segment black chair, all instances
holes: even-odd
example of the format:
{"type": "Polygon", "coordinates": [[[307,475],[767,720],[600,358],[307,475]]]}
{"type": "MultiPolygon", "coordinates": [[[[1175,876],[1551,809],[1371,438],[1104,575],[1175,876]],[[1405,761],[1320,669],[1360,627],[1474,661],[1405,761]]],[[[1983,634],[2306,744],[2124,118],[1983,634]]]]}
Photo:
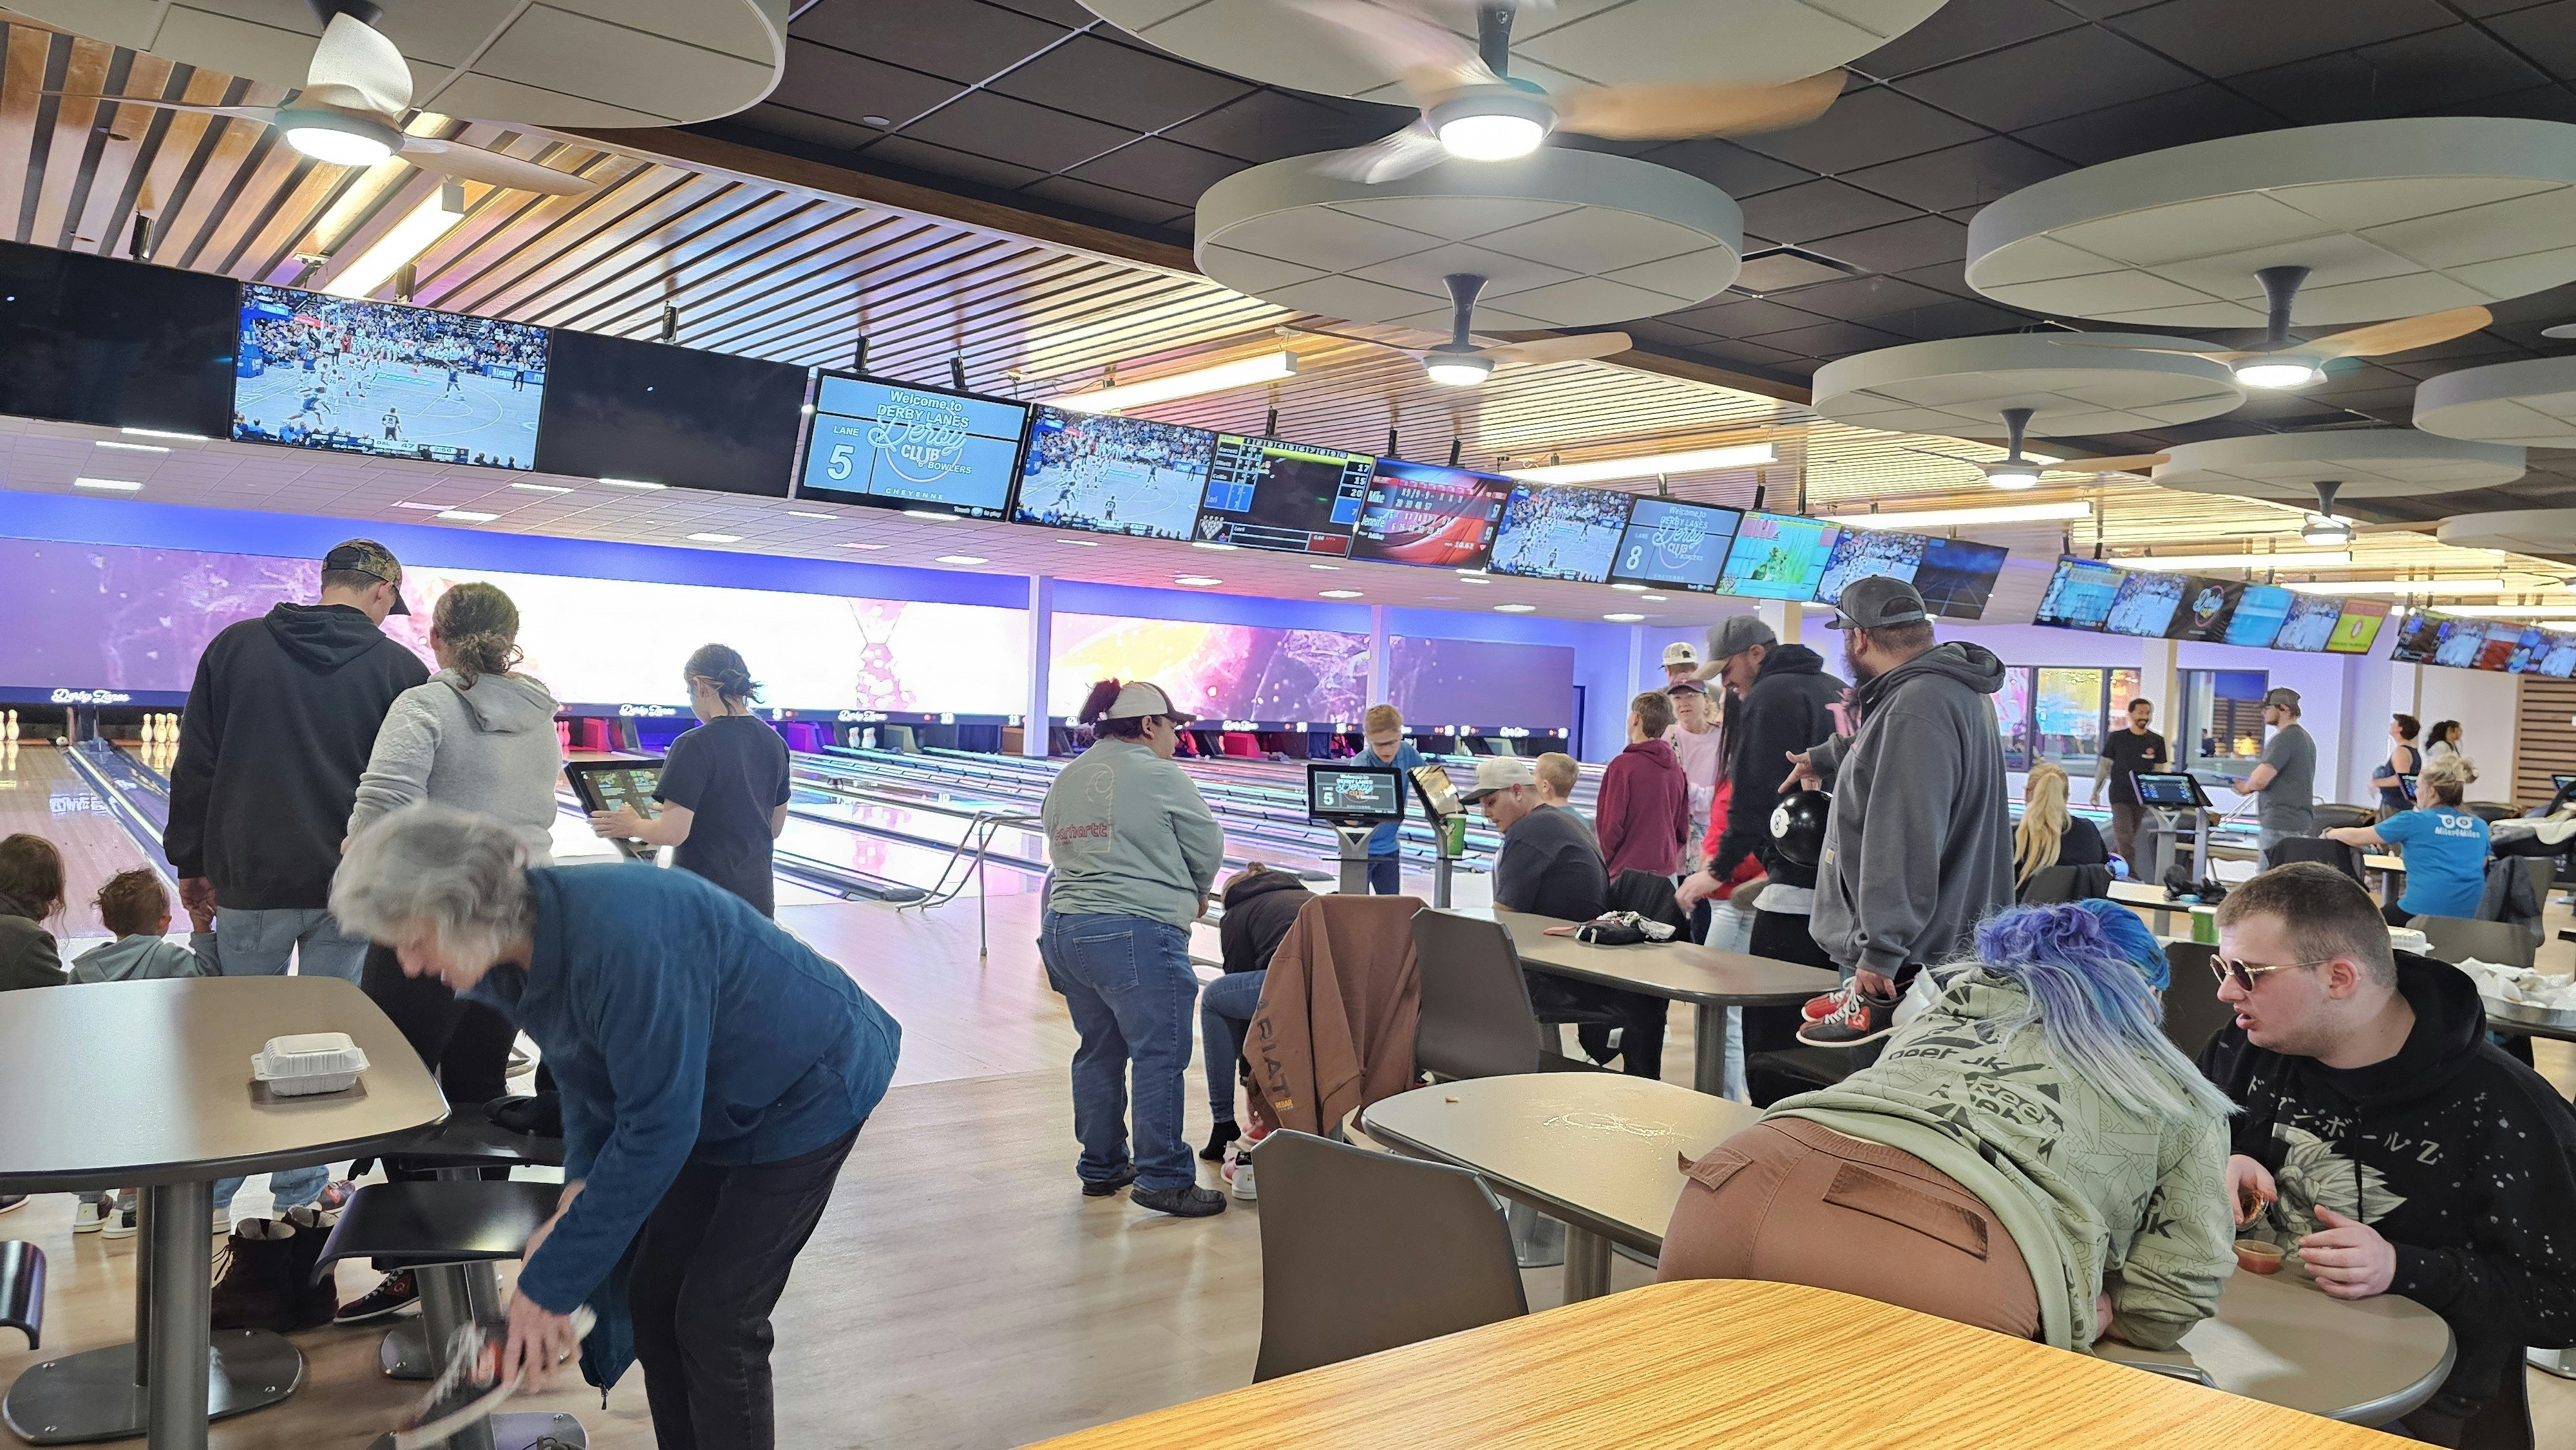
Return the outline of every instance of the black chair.
{"type": "Polygon", "coordinates": [[[1262,1320],[1256,1382],[1523,1315],[1528,1306],[1499,1201],[1479,1177],[1463,1169],[1382,1154],[1284,1129],[1267,1137],[1252,1153],[1261,1184],[1262,1320]]]}
{"type": "Polygon", "coordinates": [[[2234,1010],[2216,996],[2218,984],[2210,966],[2217,950],[2214,944],[2180,941],[2166,944],[2165,951],[2169,966],[2169,985],[2164,996],[2162,1026],[2166,1036],[2189,1059],[2195,1061],[2217,1031],[2233,1022],[2234,1010]]]}
{"type": "Polygon", "coordinates": [[[2107,896],[2112,878],[2107,865],[2054,865],[2035,872],[2022,884],[2017,894],[2019,902],[2026,905],[2060,904],[2107,896]]]}
{"type": "Polygon", "coordinates": [[[1420,1005],[1415,1052],[1416,1068],[1440,1078],[1462,1079],[1593,1067],[1553,1051],[1544,1024],[1564,1022],[1615,1023],[1624,1020],[1617,1014],[1535,1009],[1528,981],[1507,928],[1498,922],[1429,908],[1412,917],[1420,982],[1420,1005]]]}
{"type": "Polygon", "coordinates": [[[2313,827],[2318,831],[2374,824],[2378,818],[2376,807],[2344,803],[2328,803],[2315,806],[2313,813],[2313,827]]]}
{"type": "Polygon", "coordinates": [[[2470,958],[2501,965],[2527,967],[2533,965],[2534,945],[2521,927],[2512,923],[2426,915],[2414,916],[2409,924],[2427,937],[2429,956],[2452,964],[2470,958]]]}
{"type": "Polygon", "coordinates": [[[2462,808],[2490,825],[2498,821],[2510,819],[2517,815],[2515,808],[2509,803],[2482,801],[2464,802],[2462,808]]]}
{"type": "Polygon", "coordinates": [[[2285,838],[2275,843],[2270,852],[2271,864],[2276,866],[2293,862],[2313,862],[2326,865],[2343,872],[2365,886],[2360,849],[2320,837],[2298,836],[2285,838]]]}
{"type": "Polygon", "coordinates": [[[553,1215],[563,1190],[557,1183],[464,1179],[375,1184],[360,1188],[343,1210],[316,1262],[317,1280],[342,1258],[368,1257],[387,1270],[498,1261],[519,1258],[531,1233],[553,1215]]]}
{"type": "Polygon", "coordinates": [[[0,1326],[17,1328],[24,1334],[28,1351],[40,1348],[46,1277],[46,1257],[40,1248],[28,1242],[0,1240],[0,1326]]]}

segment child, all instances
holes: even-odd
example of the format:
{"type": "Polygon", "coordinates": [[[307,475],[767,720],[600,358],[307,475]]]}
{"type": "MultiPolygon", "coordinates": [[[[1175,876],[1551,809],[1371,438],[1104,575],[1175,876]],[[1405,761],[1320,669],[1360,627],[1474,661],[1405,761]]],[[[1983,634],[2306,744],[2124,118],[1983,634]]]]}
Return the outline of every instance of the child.
{"type": "Polygon", "coordinates": [[[1570,797],[1579,780],[1579,765],[1570,755],[1551,751],[1538,757],[1534,766],[1541,797],[1544,803],[1562,808],[1570,808],[1570,797]]]}
{"type": "Polygon", "coordinates": [[[64,904],[64,874],[61,854],[49,840],[32,834],[17,833],[0,840],[0,990],[62,984],[64,978],[55,939],[41,923],[59,914],[64,904]]]}
{"type": "MultiPolygon", "coordinates": [[[[152,870],[136,868],[111,878],[93,900],[103,923],[117,939],[93,948],[75,960],[69,977],[73,984],[152,980],[218,974],[211,918],[192,920],[191,947],[183,948],[165,939],[171,924],[170,901],[159,877],[152,870]]],[[[137,1194],[130,1189],[118,1192],[112,1207],[105,1191],[82,1191],[73,1227],[76,1233],[97,1231],[109,1239],[132,1237],[138,1230],[137,1194]]]]}

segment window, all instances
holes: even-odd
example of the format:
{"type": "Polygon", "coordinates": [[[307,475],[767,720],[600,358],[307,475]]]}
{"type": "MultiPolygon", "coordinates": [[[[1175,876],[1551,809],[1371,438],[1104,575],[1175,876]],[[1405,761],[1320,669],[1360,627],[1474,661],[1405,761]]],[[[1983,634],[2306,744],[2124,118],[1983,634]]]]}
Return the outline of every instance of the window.
{"type": "Polygon", "coordinates": [[[2008,771],[2023,772],[2039,760],[2056,761],[2072,776],[2091,777],[2108,731],[2125,726],[2124,707],[2139,691],[2139,672],[2134,669],[2095,669],[2075,667],[2009,667],[1995,701],[2008,771]]]}
{"type": "Polygon", "coordinates": [[[2250,774],[2259,757],[2265,734],[2261,718],[2261,701],[2268,688],[2267,671],[2188,670],[2181,672],[2182,709],[2172,741],[2183,770],[2212,772],[2238,781],[2250,774]]]}

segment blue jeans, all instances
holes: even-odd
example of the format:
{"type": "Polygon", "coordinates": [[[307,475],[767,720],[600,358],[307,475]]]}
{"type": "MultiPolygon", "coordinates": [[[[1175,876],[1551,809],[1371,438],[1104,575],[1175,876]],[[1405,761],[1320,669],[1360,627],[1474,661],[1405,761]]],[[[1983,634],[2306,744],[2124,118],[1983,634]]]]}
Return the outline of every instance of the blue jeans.
{"type": "Polygon", "coordinates": [[[1249,1020],[1256,1010],[1267,977],[1266,969],[1228,974],[1203,986],[1199,1001],[1200,1029],[1206,1055],[1206,1074],[1212,1119],[1221,1124],[1235,1121],[1236,1064],[1240,1056],[1249,1020]]]}
{"type": "Polygon", "coordinates": [[[1372,894],[1385,895],[1403,894],[1401,857],[1394,855],[1371,855],[1367,861],[1368,884],[1372,894]]]}
{"type": "Polygon", "coordinates": [[[1105,1182],[1130,1160],[1127,1120],[1130,1067],[1133,1075],[1133,1157],[1139,1189],[1164,1190],[1193,1185],[1197,1177],[1183,1133],[1183,1078],[1193,1050],[1189,1016],[1199,983],[1188,962],[1188,932],[1180,927],[1147,918],[1120,915],[1048,913],[1039,943],[1051,982],[1064,997],[1080,1040],[1071,1070],[1076,1135],[1082,1147],[1077,1173],[1087,1183],[1105,1182]]]}
{"type": "Polygon", "coordinates": [[[252,910],[218,908],[216,949],[223,976],[286,974],[290,953],[296,958],[300,975],[327,975],[358,983],[369,944],[364,938],[346,935],[328,911],[317,909],[280,909],[252,910]]]}

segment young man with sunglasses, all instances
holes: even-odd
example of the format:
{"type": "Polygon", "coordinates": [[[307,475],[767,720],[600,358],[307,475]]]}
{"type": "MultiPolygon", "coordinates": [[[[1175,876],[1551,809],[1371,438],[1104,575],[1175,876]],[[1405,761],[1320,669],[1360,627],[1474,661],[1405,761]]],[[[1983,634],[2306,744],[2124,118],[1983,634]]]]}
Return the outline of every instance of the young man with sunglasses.
{"type": "Polygon", "coordinates": [[[2228,1182],[2243,1235],[2293,1248],[2320,1289],[2342,1299],[2400,1293],[2442,1314],[2458,1338],[2457,1362],[2443,1387],[2402,1423],[2418,1439],[2457,1445],[2463,1424],[2522,1367],[2523,1348],[2576,1344],[2576,1116],[2545,1081],[2487,1041],[2482,1004],[2471,980],[2444,962],[2392,950],[2379,910],[2354,880],[2326,866],[2298,862],[2268,870],[2229,894],[2218,909],[2217,994],[2237,1015],[2203,1050],[2201,1069],[2243,1109],[2232,1124],[2228,1182]]]}

